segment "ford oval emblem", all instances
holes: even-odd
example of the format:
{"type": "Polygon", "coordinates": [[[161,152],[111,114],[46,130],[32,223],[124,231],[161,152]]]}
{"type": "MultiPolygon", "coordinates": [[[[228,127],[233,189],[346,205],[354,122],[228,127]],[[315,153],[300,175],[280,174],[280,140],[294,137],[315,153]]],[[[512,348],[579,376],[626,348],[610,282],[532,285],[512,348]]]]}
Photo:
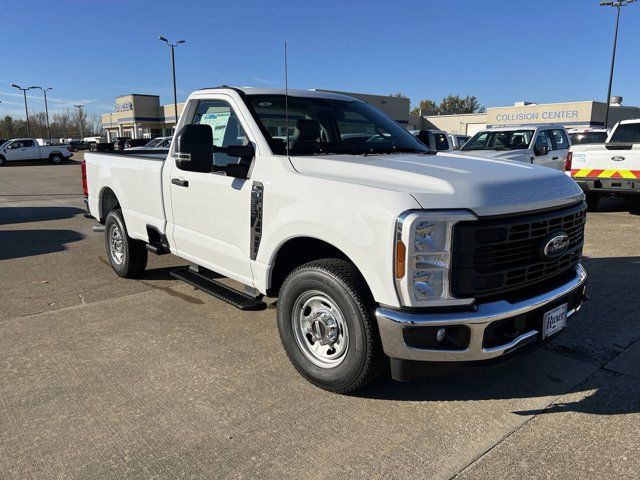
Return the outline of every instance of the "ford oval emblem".
{"type": "Polygon", "coordinates": [[[625,157],[621,156],[614,156],[610,158],[612,159],[610,160],[618,162],[626,160],[625,159],[625,157]]]}
{"type": "Polygon", "coordinates": [[[569,236],[563,232],[555,232],[550,234],[543,240],[540,252],[542,258],[548,261],[555,260],[565,253],[569,245],[569,236]]]}

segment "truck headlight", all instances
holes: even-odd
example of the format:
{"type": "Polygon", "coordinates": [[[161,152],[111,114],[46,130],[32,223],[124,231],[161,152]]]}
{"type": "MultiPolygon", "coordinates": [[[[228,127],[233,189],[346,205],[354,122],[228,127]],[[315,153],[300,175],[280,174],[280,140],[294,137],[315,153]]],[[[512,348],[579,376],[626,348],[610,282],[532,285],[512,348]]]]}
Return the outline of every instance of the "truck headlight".
{"type": "Polygon", "coordinates": [[[463,210],[453,211],[412,211],[406,212],[398,218],[396,226],[394,273],[397,293],[402,304],[408,306],[465,305],[472,303],[474,299],[459,299],[452,296],[449,288],[453,226],[458,222],[478,219],[475,215],[463,210]]]}

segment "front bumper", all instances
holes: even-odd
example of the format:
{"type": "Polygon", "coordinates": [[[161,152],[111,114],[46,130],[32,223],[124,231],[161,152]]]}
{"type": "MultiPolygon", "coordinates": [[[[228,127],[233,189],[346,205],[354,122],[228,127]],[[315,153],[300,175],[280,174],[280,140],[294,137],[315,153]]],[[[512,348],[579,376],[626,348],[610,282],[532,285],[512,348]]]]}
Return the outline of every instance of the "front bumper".
{"type": "Polygon", "coordinates": [[[587,273],[579,263],[575,271],[575,275],[570,281],[543,294],[512,303],[505,300],[501,300],[479,305],[472,311],[450,311],[416,312],[377,308],[376,313],[381,339],[385,353],[392,359],[427,362],[462,363],[494,360],[508,355],[523,346],[542,341],[541,325],[543,313],[558,305],[570,301],[567,316],[571,316],[579,310],[583,298],[587,273]],[[407,344],[405,334],[408,330],[419,331],[421,326],[426,330],[434,327],[457,328],[468,328],[468,345],[460,348],[418,348],[407,344]],[[487,329],[493,323],[515,318],[525,318],[533,316],[533,321],[526,321],[526,325],[536,325],[536,327],[521,332],[511,340],[500,345],[485,346],[487,329]]]}

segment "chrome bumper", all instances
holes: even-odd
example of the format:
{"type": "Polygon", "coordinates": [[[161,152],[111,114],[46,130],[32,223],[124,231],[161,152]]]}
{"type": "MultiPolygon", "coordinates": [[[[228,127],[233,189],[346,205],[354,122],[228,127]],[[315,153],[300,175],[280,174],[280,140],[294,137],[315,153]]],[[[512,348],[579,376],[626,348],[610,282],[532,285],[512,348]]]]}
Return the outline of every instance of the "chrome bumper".
{"type": "MultiPolygon", "coordinates": [[[[386,355],[393,359],[434,362],[472,362],[493,359],[509,353],[524,345],[536,341],[540,334],[539,330],[531,330],[520,335],[508,343],[493,348],[482,348],[485,328],[493,322],[510,318],[541,308],[584,287],[587,275],[582,265],[578,264],[575,277],[565,284],[544,294],[515,303],[510,303],[503,300],[479,305],[476,310],[464,312],[450,312],[416,313],[379,307],[376,312],[381,339],[386,355]],[[458,326],[460,325],[468,327],[470,331],[469,346],[465,349],[450,350],[442,349],[420,349],[409,346],[404,342],[403,331],[404,327],[417,327],[458,326]]],[[[571,316],[579,310],[580,304],[568,312],[566,316],[571,316]]]]}

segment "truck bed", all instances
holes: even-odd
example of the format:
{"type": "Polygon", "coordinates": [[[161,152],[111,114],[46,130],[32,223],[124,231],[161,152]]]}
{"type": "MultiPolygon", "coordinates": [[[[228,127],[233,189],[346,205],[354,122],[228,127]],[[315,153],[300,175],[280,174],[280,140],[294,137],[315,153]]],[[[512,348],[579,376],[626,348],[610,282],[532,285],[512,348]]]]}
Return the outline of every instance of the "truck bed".
{"type": "Polygon", "coordinates": [[[126,223],[129,235],[133,238],[148,241],[147,226],[153,226],[161,233],[165,232],[166,221],[162,188],[162,170],[168,151],[145,150],[139,150],[131,152],[110,153],[104,152],[90,152],[85,154],[88,195],[88,205],[91,215],[104,222],[105,210],[105,202],[112,191],[121,207],[126,223]]]}
{"type": "Polygon", "coordinates": [[[630,179],[640,179],[640,143],[612,143],[606,144],[575,145],[571,147],[572,157],[571,176],[577,178],[607,178],[630,179]]]}

